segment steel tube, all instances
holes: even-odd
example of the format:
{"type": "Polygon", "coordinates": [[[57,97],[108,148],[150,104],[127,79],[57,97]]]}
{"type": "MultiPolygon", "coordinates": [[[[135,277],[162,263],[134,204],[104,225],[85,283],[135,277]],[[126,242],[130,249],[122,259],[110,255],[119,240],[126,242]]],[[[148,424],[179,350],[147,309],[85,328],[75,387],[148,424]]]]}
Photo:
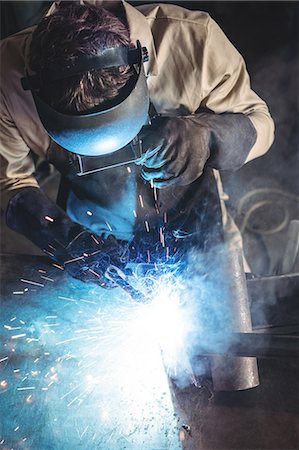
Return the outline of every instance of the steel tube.
{"type": "Polygon", "coordinates": [[[238,356],[255,357],[266,357],[283,358],[281,357],[299,358],[299,336],[291,336],[270,334],[252,333],[236,333],[234,337],[234,341],[227,353],[238,356]]]}
{"type": "MultiPolygon", "coordinates": [[[[252,329],[251,317],[245,275],[243,265],[243,255],[240,240],[237,233],[226,233],[223,267],[223,272],[226,278],[225,283],[229,286],[230,297],[225,299],[226,305],[230,312],[230,323],[225,326],[230,327],[230,332],[239,332],[250,333],[252,329]]],[[[230,354],[224,356],[220,354],[211,357],[210,361],[214,390],[217,391],[231,391],[242,390],[256,387],[259,383],[259,379],[256,359],[253,357],[241,357],[230,354]]]]}
{"type": "Polygon", "coordinates": [[[199,349],[198,357],[205,357],[209,356],[220,355],[224,358],[236,357],[252,357],[263,358],[267,357],[276,358],[299,358],[299,336],[294,336],[260,333],[233,333],[231,336],[231,343],[229,347],[211,345],[210,347],[206,343],[201,352],[199,349]]]}

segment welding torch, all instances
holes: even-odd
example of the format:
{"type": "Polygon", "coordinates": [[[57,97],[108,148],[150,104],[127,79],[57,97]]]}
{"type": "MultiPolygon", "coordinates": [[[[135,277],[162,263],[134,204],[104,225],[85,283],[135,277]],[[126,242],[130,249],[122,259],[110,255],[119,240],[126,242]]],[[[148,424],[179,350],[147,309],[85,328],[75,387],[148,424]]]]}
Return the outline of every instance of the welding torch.
{"type": "Polygon", "coordinates": [[[111,265],[106,269],[105,276],[106,278],[114,282],[125,291],[135,300],[139,302],[145,303],[146,301],[146,297],[142,292],[138,290],[131,284],[129,276],[122,270],[116,266],[115,265],[111,265]]]}

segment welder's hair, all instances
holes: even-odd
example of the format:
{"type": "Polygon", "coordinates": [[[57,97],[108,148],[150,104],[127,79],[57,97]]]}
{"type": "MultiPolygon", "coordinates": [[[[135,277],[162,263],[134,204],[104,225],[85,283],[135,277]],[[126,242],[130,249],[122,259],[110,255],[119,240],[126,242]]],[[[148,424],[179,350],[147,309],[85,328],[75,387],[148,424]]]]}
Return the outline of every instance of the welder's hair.
{"type": "MultiPolygon", "coordinates": [[[[82,54],[92,55],[105,48],[130,45],[129,32],[125,24],[113,14],[101,7],[94,7],[71,2],[63,2],[52,15],[44,17],[33,33],[29,54],[29,66],[37,74],[50,64],[62,59],[66,62],[73,61],[82,54]]],[[[49,83],[40,90],[40,96],[50,105],[61,112],[78,112],[85,111],[117,96],[118,92],[128,81],[132,75],[132,71],[129,66],[120,66],[122,67],[99,70],[92,70],[87,73],[49,83]]]]}

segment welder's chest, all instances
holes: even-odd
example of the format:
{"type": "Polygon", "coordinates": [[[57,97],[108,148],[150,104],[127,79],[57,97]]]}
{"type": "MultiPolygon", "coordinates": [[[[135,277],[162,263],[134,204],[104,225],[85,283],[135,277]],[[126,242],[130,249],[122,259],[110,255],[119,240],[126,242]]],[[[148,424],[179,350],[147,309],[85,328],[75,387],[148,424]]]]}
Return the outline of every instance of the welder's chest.
{"type": "Polygon", "coordinates": [[[133,163],[111,168],[82,176],[78,176],[79,168],[76,155],[54,145],[48,153],[48,159],[62,175],[62,180],[57,201],[67,212],[72,219],[98,234],[104,233],[113,234],[120,239],[131,240],[136,233],[144,233],[145,236],[154,233],[161,233],[161,227],[166,233],[175,231],[180,235],[197,232],[209,234],[213,228],[221,227],[221,213],[216,182],[211,170],[206,170],[202,176],[190,185],[181,187],[176,186],[160,189],[154,188],[140,176],[140,167],[133,163]]]}

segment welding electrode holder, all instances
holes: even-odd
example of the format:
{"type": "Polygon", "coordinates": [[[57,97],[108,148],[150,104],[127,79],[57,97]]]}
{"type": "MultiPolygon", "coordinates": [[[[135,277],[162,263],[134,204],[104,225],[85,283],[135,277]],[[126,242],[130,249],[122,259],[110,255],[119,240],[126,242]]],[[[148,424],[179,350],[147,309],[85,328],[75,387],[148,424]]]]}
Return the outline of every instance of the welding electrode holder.
{"type": "MultiPolygon", "coordinates": [[[[245,275],[243,267],[243,254],[240,241],[237,235],[228,233],[225,240],[225,246],[226,250],[225,257],[225,266],[226,279],[229,284],[229,295],[227,300],[232,322],[232,331],[238,333],[250,333],[252,330],[251,316],[245,275]]],[[[214,389],[216,391],[230,391],[243,390],[253,388],[259,385],[259,378],[256,358],[252,357],[242,357],[225,354],[212,356],[210,358],[211,371],[214,389]]]]}

